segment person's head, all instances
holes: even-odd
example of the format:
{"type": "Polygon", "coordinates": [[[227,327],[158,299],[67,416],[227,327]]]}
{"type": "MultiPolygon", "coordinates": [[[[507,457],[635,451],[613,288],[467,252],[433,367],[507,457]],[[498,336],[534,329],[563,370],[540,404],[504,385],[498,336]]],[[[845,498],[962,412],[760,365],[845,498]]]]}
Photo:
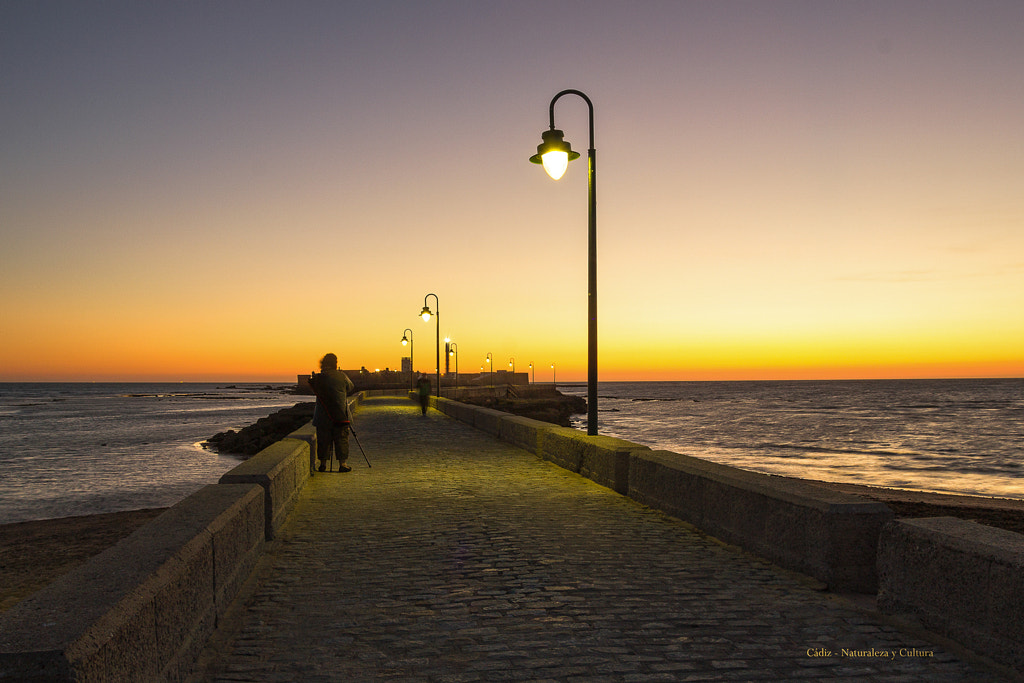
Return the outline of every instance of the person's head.
{"type": "Polygon", "coordinates": [[[332,353],[326,353],[320,361],[320,368],[322,372],[329,369],[337,369],[338,360],[336,355],[332,353]]]}

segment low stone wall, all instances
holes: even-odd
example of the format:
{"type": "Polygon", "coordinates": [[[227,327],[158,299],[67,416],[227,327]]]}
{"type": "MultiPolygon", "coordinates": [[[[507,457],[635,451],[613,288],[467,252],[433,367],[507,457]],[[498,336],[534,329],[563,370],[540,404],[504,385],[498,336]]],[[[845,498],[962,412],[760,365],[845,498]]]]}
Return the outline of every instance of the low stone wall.
{"type": "Polygon", "coordinates": [[[0,679],[23,681],[127,681],[184,680],[222,615],[255,565],[265,541],[263,498],[260,488],[253,485],[209,485],[172,507],[124,539],[0,615],[0,679]]]}
{"type": "Polygon", "coordinates": [[[1024,535],[955,518],[900,519],[885,526],[880,538],[878,606],[884,613],[912,615],[928,628],[1024,673],[1024,535]]]}
{"type": "Polygon", "coordinates": [[[260,486],[264,491],[265,525],[266,540],[273,540],[276,531],[285,521],[310,473],[309,468],[311,444],[304,440],[285,438],[264,449],[220,477],[219,484],[255,484],[260,486]]]}
{"type": "Polygon", "coordinates": [[[549,425],[540,435],[539,448],[536,452],[539,456],[571,471],[578,473],[623,495],[629,495],[629,478],[630,454],[636,451],[650,451],[648,447],[612,437],[596,435],[590,436],[578,430],[549,425]]]}
{"type": "Polygon", "coordinates": [[[648,447],[612,437],[587,435],[580,431],[432,396],[429,404],[449,416],[532,452],[538,456],[632,498],[691,523],[709,533],[787,567],[817,578],[834,590],[873,593],[877,587],[876,554],[879,531],[894,516],[887,506],[848,494],[835,492],[798,480],[755,473],[665,451],[651,451],[648,447]]]}
{"type": "Polygon", "coordinates": [[[888,506],[855,496],[831,491],[800,480],[752,472],[666,451],[632,453],[629,472],[629,494],[632,498],[685,520],[721,539],[740,546],[783,566],[812,576],[826,583],[831,590],[873,593],[877,589],[876,551],[879,534],[884,524],[894,517],[888,506]]]}

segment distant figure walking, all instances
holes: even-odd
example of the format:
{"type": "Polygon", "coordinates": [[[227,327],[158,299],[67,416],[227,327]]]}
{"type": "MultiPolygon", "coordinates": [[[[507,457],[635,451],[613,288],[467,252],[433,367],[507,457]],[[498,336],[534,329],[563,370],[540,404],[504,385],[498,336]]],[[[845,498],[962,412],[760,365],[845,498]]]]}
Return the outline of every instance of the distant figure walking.
{"type": "Polygon", "coordinates": [[[421,377],[417,383],[420,404],[422,412],[425,415],[427,411],[431,389],[431,384],[429,379],[425,377],[421,377]]]}
{"type": "Polygon", "coordinates": [[[354,385],[345,373],[338,369],[338,360],[336,354],[328,353],[320,361],[321,373],[312,373],[309,382],[316,396],[313,424],[316,429],[317,443],[317,456],[320,462],[318,471],[323,473],[331,461],[332,451],[339,461],[339,472],[348,472],[352,469],[346,465],[349,454],[348,438],[350,421],[347,400],[347,395],[355,389],[354,385]]]}

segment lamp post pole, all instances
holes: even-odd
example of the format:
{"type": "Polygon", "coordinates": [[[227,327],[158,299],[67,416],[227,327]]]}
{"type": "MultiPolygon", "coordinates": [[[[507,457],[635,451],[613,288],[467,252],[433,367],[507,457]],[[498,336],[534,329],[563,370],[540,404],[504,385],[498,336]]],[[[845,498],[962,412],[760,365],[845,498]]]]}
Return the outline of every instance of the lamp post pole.
{"type": "Polygon", "coordinates": [[[421,312],[421,316],[425,322],[429,322],[431,315],[435,316],[436,330],[436,377],[437,383],[436,392],[436,396],[440,398],[440,348],[439,325],[439,300],[436,294],[429,293],[425,296],[423,309],[421,312]],[[435,306],[437,310],[432,313],[427,304],[427,299],[432,295],[435,299],[435,306]]]}
{"type": "Polygon", "coordinates": [[[410,351],[410,386],[415,387],[414,378],[415,373],[414,366],[414,358],[413,333],[411,329],[407,328],[403,332],[403,337],[401,341],[402,346],[409,345],[410,351]]]}
{"type": "Polygon", "coordinates": [[[596,203],[596,155],[594,141],[594,107],[588,96],[578,90],[570,89],[558,92],[551,101],[549,108],[550,129],[542,134],[542,144],[538,146],[538,153],[530,158],[531,162],[543,164],[547,172],[556,180],[562,176],[569,161],[579,157],[563,139],[562,131],[555,129],[554,109],[556,101],[567,94],[577,95],[587,103],[589,114],[588,185],[588,374],[588,435],[598,435],[597,404],[597,284],[596,203]]]}
{"type": "Polygon", "coordinates": [[[450,342],[450,356],[454,357],[455,361],[455,393],[454,398],[458,401],[458,357],[457,342],[450,342]]]}

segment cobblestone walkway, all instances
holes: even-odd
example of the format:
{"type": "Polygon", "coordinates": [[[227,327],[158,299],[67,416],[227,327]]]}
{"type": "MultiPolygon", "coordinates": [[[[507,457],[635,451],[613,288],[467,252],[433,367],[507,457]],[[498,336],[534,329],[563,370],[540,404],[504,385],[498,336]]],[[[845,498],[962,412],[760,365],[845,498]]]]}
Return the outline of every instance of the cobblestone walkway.
{"type": "Polygon", "coordinates": [[[349,474],[323,474],[312,478],[278,540],[272,543],[250,586],[204,654],[198,681],[697,681],[718,680],[983,681],[1004,679],[919,635],[902,632],[841,598],[816,590],[813,582],[720,544],[684,524],[432,411],[424,417],[410,400],[379,397],[366,402],[356,414],[354,427],[373,467],[368,469],[353,440],[349,474]]]}

